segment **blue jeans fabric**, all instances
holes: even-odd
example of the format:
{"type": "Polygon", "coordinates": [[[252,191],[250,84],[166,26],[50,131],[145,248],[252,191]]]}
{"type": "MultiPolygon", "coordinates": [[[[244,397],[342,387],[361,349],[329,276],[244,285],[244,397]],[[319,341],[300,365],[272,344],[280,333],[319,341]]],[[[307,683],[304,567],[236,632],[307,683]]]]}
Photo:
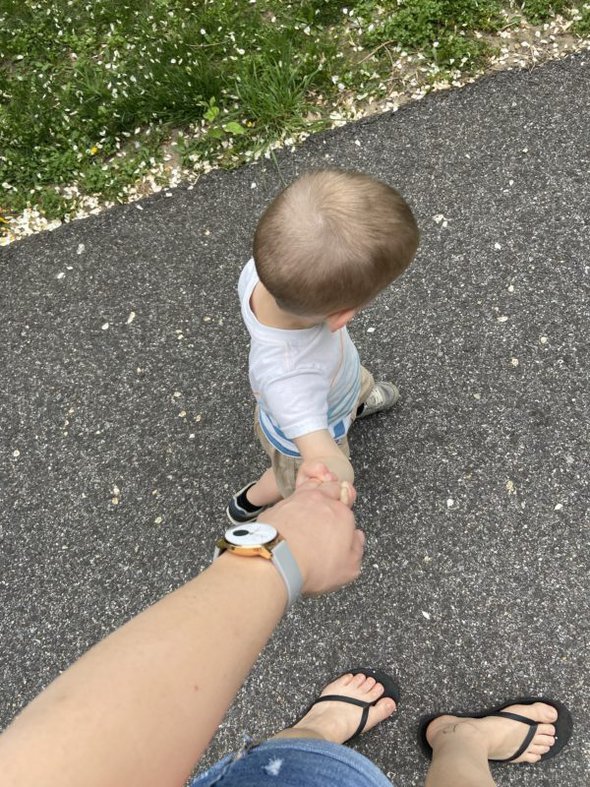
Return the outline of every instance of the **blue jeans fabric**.
{"type": "Polygon", "coordinates": [[[191,782],[189,787],[274,787],[393,787],[391,783],[373,763],[361,754],[345,746],[315,739],[284,739],[267,741],[257,746],[247,746],[238,753],[227,756],[191,782]]]}

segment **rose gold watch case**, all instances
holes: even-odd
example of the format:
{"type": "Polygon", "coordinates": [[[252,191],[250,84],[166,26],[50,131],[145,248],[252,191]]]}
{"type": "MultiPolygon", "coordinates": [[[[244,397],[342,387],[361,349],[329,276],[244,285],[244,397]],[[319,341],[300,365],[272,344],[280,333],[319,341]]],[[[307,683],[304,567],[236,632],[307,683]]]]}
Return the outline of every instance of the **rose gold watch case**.
{"type": "Polygon", "coordinates": [[[243,546],[231,544],[222,537],[216,542],[216,546],[219,550],[220,554],[224,551],[229,551],[237,555],[247,557],[259,556],[268,560],[272,560],[272,550],[282,539],[280,535],[266,544],[260,545],[243,546]]]}

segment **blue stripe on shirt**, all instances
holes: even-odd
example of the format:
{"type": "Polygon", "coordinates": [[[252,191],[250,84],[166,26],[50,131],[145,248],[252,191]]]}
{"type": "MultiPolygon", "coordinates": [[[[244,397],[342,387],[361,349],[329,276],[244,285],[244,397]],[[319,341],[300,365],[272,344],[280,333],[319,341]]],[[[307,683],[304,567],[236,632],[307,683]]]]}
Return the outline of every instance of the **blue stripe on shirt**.
{"type": "MultiPolygon", "coordinates": [[[[277,433],[283,434],[261,408],[259,411],[259,422],[262,430],[269,443],[282,454],[295,458],[301,458],[301,455],[295,446],[296,444],[288,438],[285,438],[286,442],[283,442],[276,438],[277,433]],[[273,431],[270,430],[265,421],[266,419],[271,424],[273,431]]],[[[335,440],[339,440],[347,434],[345,420],[341,419],[328,427],[329,431],[335,440]]]]}
{"type": "MultiPolygon", "coordinates": [[[[282,454],[295,458],[301,458],[300,452],[292,449],[287,445],[278,441],[274,434],[268,428],[264,423],[263,412],[260,410],[259,422],[263,432],[269,443],[282,454]]],[[[279,430],[275,428],[275,433],[279,430]]]]}

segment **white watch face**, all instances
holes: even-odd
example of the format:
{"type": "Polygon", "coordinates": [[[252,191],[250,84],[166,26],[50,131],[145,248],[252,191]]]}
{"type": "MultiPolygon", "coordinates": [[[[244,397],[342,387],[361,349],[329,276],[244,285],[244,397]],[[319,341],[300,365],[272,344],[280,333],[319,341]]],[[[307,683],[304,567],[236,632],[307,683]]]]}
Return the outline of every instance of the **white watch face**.
{"type": "Polygon", "coordinates": [[[229,529],[225,532],[225,538],[227,542],[237,546],[251,546],[267,544],[276,538],[278,534],[274,527],[264,523],[255,522],[236,526],[229,529]]]}

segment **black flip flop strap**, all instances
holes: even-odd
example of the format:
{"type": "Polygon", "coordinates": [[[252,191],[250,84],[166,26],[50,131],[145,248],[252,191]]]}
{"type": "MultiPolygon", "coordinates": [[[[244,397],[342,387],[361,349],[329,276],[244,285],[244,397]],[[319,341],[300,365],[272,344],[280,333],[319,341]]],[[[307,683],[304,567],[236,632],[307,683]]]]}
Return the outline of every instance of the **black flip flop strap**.
{"type": "Polygon", "coordinates": [[[362,708],[363,710],[359,724],[356,730],[350,738],[353,738],[360,734],[364,729],[366,725],[370,708],[376,703],[367,702],[341,695],[325,695],[318,698],[314,703],[330,701],[337,701],[355,705],[362,708]]]}
{"type": "Polygon", "coordinates": [[[496,762],[510,762],[521,756],[527,749],[536,734],[538,727],[538,723],[526,717],[506,711],[497,711],[489,715],[491,715],[506,718],[528,725],[529,729],[521,745],[514,755],[508,758],[500,760],[492,760],[496,762]]]}

